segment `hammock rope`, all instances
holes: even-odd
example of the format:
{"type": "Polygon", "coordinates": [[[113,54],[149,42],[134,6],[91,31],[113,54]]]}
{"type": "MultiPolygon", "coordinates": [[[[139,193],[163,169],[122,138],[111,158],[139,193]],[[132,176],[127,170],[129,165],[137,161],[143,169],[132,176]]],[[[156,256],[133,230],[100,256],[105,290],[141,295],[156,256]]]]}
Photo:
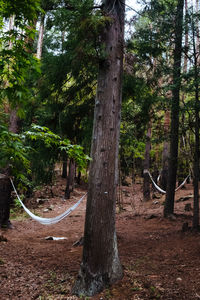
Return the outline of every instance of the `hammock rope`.
{"type": "Polygon", "coordinates": [[[51,225],[55,224],[59,222],[69,215],[70,213],[76,209],[85,197],[87,194],[87,193],[80,198],[74,205],[61,214],[55,217],[51,218],[44,218],[37,216],[34,214],[24,205],[19,196],[13,182],[11,178],[10,179],[11,183],[14,190],[19,201],[21,205],[29,216],[34,220],[38,222],[43,225],[51,225]]]}
{"type": "MultiPolygon", "coordinates": [[[[150,173],[146,168],[143,172],[144,174],[148,174],[153,184],[157,190],[161,193],[166,194],[166,191],[165,191],[158,186],[153,179],[150,173]]],[[[186,182],[190,175],[188,175],[184,180],[175,190],[175,192],[177,191],[184,186],[186,182]]]]}

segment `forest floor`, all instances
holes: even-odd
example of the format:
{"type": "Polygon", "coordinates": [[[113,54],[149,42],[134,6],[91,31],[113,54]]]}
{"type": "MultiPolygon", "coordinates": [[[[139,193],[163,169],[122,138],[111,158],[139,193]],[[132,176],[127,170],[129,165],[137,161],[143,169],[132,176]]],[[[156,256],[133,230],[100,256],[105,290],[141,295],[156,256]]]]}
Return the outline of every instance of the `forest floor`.
{"type": "MultiPolygon", "coordinates": [[[[175,210],[175,217],[171,219],[163,219],[163,208],[164,196],[156,194],[156,198],[146,203],[142,202],[141,184],[137,183],[132,186],[122,186],[122,210],[117,209],[116,223],[120,258],[124,269],[124,278],[95,297],[87,298],[79,298],[70,294],[74,282],[78,273],[82,254],[82,246],[74,247],[73,244],[83,236],[86,198],[72,214],[56,225],[44,226],[28,218],[22,210],[12,210],[11,219],[14,229],[0,229],[0,300],[31,299],[49,300],[64,299],[68,300],[85,299],[114,299],[127,300],[131,299],[140,300],[145,299],[184,300],[200,299],[200,233],[195,233],[190,230],[186,231],[182,229],[184,223],[192,224],[192,210],[185,212],[185,208],[192,206],[192,185],[190,184],[176,193],[175,210]],[[49,236],[66,238],[62,240],[45,240],[49,236]]],[[[61,179],[53,186],[54,197],[45,189],[35,192],[34,197],[25,202],[29,208],[38,215],[45,217],[56,216],[75,203],[87,191],[82,188],[76,188],[69,201],[64,199],[65,180],[61,179]]]]}

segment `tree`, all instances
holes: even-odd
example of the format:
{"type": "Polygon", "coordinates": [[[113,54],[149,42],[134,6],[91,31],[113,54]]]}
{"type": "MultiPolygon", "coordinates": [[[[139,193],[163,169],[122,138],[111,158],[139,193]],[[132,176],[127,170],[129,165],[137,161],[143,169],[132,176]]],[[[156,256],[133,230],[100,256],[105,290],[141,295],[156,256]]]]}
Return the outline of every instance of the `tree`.
{"type": "MultiPolygon", "coordinates": [[[[28,74],[35,68],[37,63],[34,57],[30,53],[31,44],[29,43],[33,36],[33,30],[32,26],[39,10],[40,9],[38,0],[34,1],[32,0],[24,2],[20,0],[18,1],[0,1],[0,77],[1,81],[0,86],[0,103],[7,101],[10,112],[10,123],[9,130],[15,133],[18,131],[19,119],[19,115],[23,115],[23,108],[24,103],[28,98],[30,94],[30,90],[27,86],[27,80],[29,76],[28,74]],[[5,26],[3,30],[3,25],[9,18],[9,27],[7,31],[5,26]]],[[[0,196],[0,226],[10,227],[11,225],[9,219],[11,186],[9,176],[11,175],[10,168],[11,161],[13,158],[11,155],[9,163],[4,168],[0,168],[0,172],[4,174],[1,176],[2,184],[2,190],[0,196]]]]}
{"type": "Polygon", "coordinates": [[[194,105],[195,125],[194,123],[195,131],[195,138],[194,161],[193,166],[194,172],[193,186],[194,192],[194,203],[193,224],[193,228],[197,230],[199,229],[199,173],[200,175],[199,168],[199,148],[200,144],[199,137],[199,125],[200,119],[199,114],[200,110],[199,93],[199,40],[198,9],[198,2],[196,2],[197,16],[193,15],[191,17],[191,27],[192,35],[193,57],[193,61],[194,67],[193,65],[194,71],[193,69],[194,77],[193,75],[194,85],[194,95],[195,93],[194,105]]]}
{"type": "Polygon", "coordinates": [[[164,209],[164,216],[166,217],[174,213],[174,200],[176,181],[177,166],[178,154],[178,149],[179,127],[179,103],[180,99],[181,71],[182,44],[183,20],[183,12],[184,0],[178,0],[177,5],[177,9],[175,23],[175,32],[174,51],[173,74],[172,96],[171,105],[171,120],[170,143],[170,152],[168,174],[168,180],[167,187],[165,204],[164,209]]]}
{"type": "Polygon", "coordinates": [[[151,196],[150,193],[150,183],[149,174],[146,172],[145,171],[150,169],[150,159],[151,141],[151,121],[149,121],[148,127],[146,135],[146,139],[145,154],[144,162],[143,166],[144,168],[144,172],[143,177],[144,175],[143,186],[143,197],[144,201],[149,201],[151,196]]]}
{"type": "Polygon", "coordinates": [[[121,100],[123,57],[124,14],[125,1],[114,0],[110,1],[106,0],[103,3],[102,13],[108,17],[101,39],[104,46],[105,56],[99,61],[99,68],[97,92],[96,96],[92,143],[91,155],[92,159],[90,166],[88,195],[86,212],[83,254],[79,275],[73,288],[73,294],[91,296],[99,292],[107,286],[122,278],[123,274],[122,267],[118,258],[117,240],[115,226],[115,212],[118,158],[121,100]]]}

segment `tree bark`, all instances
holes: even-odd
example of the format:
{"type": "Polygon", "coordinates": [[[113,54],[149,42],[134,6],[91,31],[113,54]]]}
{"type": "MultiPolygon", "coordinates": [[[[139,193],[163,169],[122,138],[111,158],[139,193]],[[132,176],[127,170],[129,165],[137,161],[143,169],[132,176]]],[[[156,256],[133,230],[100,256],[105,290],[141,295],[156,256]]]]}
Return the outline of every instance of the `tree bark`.
{"type": "Polygon", "coordinates": [[[79,275],[73,288],[73,293],[77,295],[93,296],[116,281],[122,278],[123,273],[118,254],[117,242],[115,226],[115,217],[117,190],[118,156],[119,139],[121,106],[121,93],[122,81],[123,59],[124,23],[124,1],[114,0],[105,0],[103,3],[103,13],[109,17],[110,21],[105,25],[105,29],[101,39],[105,46],[106,57],[99,63],[99,70],[97,92],[95,104],[95,110],[91,154],[92,160],[90,166],[89,183],[85,224],[83,255],[79,275]]]}
{"type": "Polygon", "coordinates": [[[193,184],[194,194],[193,221],[193,228],[195,229],[199,229],[199,120],[200,122],[199,113],[200,109],[199,96],[199,78],[198,65],[199,45],[197,48],[196,43],[199,40],[197,39],[195,43],[195,26],[193,21],[192,20],[193,41],[193,47],[194,67],[194,73],[195,97],[195,143],[194,164],[194,175],[193,184]]]}
{"type": "Polygon", "coordinates": [[[36,57],[39,59],[41,59],[42,55],[43,40],[44,32],[44,24],[45,16],[44,14],[41,18],[39,30],[39,33],[37,45],[37,52],[36,57]]]}
{"type": "Polygon", "coordinates": [[[179,127],[179,110],[181,77],[180,78],[181,70],[182,44],[183,19],[183,12],[184,0],[178,0],[177,9],[176,19],[175,24],[175,43],[174,54],[173,77],[172,99],[171,108],[171,120],[170,143],[170,150],[169,167],[167,189],[164,210],[164,216],[166,217],[174,213],[174,199],[176,183],[177,166],[178,154],[178,149],[179,127]]]}
{"type": "Polygon", "coordinates": [[[163,145],[162,162],[161,180],[161,185],[162,189],[166,190],[167,188],[168,170],[169,151],[169,142],[168,140],[169,136],[170,118],[170,113],[168,109],[165,113],[164,130],[165,140],[163,145]]]}
{"type": "Polygon", "coordinates": [[[9,177],[7,175],[1,174],[0,175],[0,228],[3,227],[9,227],[10,225],[9,216],[10,218],[10,209],[11,191],[12,189],[9,177]]]}
{"type": "Polygon", "coordinates": [[[20,123],[20,119],[17,114],[17,109],[12,109],[10,113],[9,131],[15,133],[19,133],[20,123]]]}
{"type": "MultiPolygon", "coordinates": [[[[145,156],[144,163],[144,170],[149,170],[150,166],[150,159],[151,141],[151,122],[149,122],[149,123],[146,136],[145,156]]],[[[149,201],[150,199],[150,180],[149,176],[147,172],[144,172],[143,177],[143,197],[144,201],[149,201]]]]}
{"type": "Polygon", "coordinates": [[[69,199],[70,197],[71,192],[73,192],[74,186],[75,170],[75,164],[73,159],[70,159],[69,165],[69,169],[67,179],[67,183],[65,193],[65,199],[69,199]]]}
{"type": "Polygon", "coordinates": [[[65,161],[63,161],[62,168],[62,178],[67,178],[67,160],[65,161]]]}

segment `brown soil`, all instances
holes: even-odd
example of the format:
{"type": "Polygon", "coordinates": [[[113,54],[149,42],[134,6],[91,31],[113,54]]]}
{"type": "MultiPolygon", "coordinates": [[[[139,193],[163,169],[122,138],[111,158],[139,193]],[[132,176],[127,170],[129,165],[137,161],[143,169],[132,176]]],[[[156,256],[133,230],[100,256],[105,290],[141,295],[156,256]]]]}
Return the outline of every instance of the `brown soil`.
{"type": "MultiPolygon", "coordinates": [[[[117,227],[119,254],[124,268],[124,278],[113,286],[105,290],[100,294],[94,297],[84,299],[118,299],[122,300],[131,299],[139,300],[146,299],[183,300],[200,299],[200,234],[190,230],[182,231],[182,225],[187,222],[191,227],[192,219],[192,211],[185,211],[185,204],[192,203],[192,198],[186,201],[175,202],[175,210],[176,218],[166,219],[162,218],[164,196],[158,196],[147,203],[143,203],[141,199],[141,185],[137,184],[132,187],[122,187],[123,209],[117,213],[117,227]]],[[[12,222],[14,229],[10,230],[0,230],[0,256],[0,299],[26,299],[65,299],[80,299],[70,294],[71,288],[78,272],[81,259],[82,247],[73,247],[73,244],[83,236],[85,208],[86,199],[82,204],[69,216],[58,224],[50,226],[44,226],[26,217],[22,210],[12,222]],[[59,241],[51,240],[45,240],[46,236],[65,237],[67,238],[59,241]]],[[[37,192],[28,204],[34,212],[42,216],[54,216],[62,212],[71,205],[84,194],[86,191],[77,187],[70,200],[64,201],[62,196],[64,192],[65,182],[60,180],[53,188],[55,198],[50,198],[48,191],[37,192]],[[36,206],[36,199],[41,198],[42,194],[46,199],[44,203],[36,206]],[[44,212],[45,208],[52,208],[48,212],[44,212]]],[[[192,185],[187,185],[186,189],[182,189],[176,193],[176,200],[192,194],[192,185]]],[[[16,216],[16,212],[12,215],[16,216]]]]}

